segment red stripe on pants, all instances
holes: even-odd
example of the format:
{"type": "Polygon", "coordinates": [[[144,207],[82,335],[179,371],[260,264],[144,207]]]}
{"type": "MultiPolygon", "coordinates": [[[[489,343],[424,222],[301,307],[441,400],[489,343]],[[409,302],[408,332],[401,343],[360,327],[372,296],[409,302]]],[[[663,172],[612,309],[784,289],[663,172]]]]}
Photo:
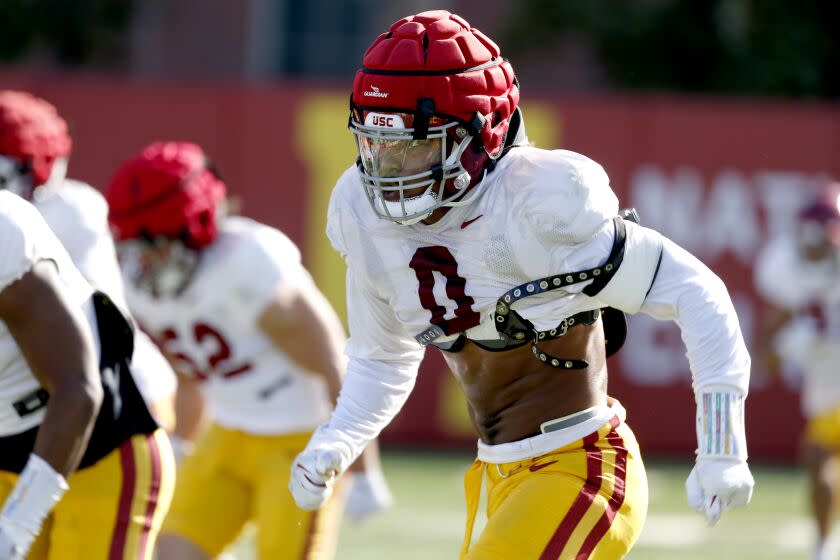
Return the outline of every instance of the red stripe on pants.
{"type": "Polygon", "coordinates": [[[160,450],[154,433],[147,435],[146,441],[149,451],[151,463],[151,478],[147,506],[144,516],[142,533],[140,536],[140,541],[139,558],[145,558],[146,548],[154,517],[158,502],[161,483],[161,461],[160,450]]]}
{"type": "Polygon", "coordinates": [[[590,532],[577,555],[575,560],[585,560],[589,558],[595,547],[608,531],[614,519],[624,502],[626,491],[626,472],[628,453],[622,437],[615,431],[618,421],[613,424],[613,429],[606,438],[616,452],[614,490],[609,500],[605,511],[590,532]]]}
{"type": "Polygon", "coordinates": [[[122,468],[122,484],[115,527],[112,534],[111,546],[109,554],[109,560],[123,560],[128,530],[131,522],[131,511],[136,489],[136,466],[131,438],[122,443],[119,448],[120,459],[122,468]]]}
{"type": "Polygon", "coordinates": [[[555,531],[542,553],[539,560],[557,560],[564,547],[581,519],[592,504],[602,485],[601,451],[595,444],[599,438],[598,431],[585,437],[583,441],[586,453],[587,473],[586,480],[571,507],[555,531]]]}

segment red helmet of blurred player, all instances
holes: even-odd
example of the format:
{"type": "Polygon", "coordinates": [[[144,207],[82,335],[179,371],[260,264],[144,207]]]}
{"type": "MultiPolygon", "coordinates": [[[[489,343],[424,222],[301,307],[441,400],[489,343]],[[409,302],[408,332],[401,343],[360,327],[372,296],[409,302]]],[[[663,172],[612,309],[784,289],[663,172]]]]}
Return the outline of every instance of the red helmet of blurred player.
{"type": "Polygon", "coordinates": [[[53,105],[42,99],[25,92],[8,90],[0,90],[0,188],[6,188],[26,198],[30,198],[35,188],[49,182],[61,181],[66,173],[67,160],[71,151],[72,143],[66,122],[58,113],[53,105]]]}
{"type": "Polygon", "coordinates": [[[358,170],[372,209],[380,216],[404,224],[415,223],[427,217],[437,208],[467,204],[479,190],[474,188],[503,152],[519,100],[519,89],[510,63],[501,57],[498,46],[459,16],[440,9],[400,19],[373,42],[364,55],[363,66],[356,74],[350,104],[350,129],[356,137],[359,154],[358,170]]]}
{"type": "Polygon", "coordinates": [[[148,146],[119,166],[104,192],[110,208],[109,219],[123,263],[134,283],[159,295],[171,294],[183,288],[196,264],[198,251],[210,244],[217,236],[226,197],[226,186],[209,162],[203,150],[196,144],[184,142],[158,142],[148,146]]]}
{"type": "Polygon", "coordinates": [[[823,186],[817,195],[810,200],[798,213],[796,234],[800,246],[809,258],[816,259],[822,258],[835,253],[840,247],[840,182],[832,182],[823,186]]]}

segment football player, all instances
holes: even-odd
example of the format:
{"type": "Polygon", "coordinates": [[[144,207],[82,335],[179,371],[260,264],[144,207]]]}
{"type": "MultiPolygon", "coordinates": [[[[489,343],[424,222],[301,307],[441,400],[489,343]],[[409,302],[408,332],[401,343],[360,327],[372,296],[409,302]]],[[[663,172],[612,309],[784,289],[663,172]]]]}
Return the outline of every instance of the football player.
{"type": "Polygon", "coordinates": [[[762,250],[756,262],[755,283],[758,292],[765,300],[762,341],[768,341],[771,361],[792,366],[803,373],[801,398],[802,410],[807,420],[802,443],[802,456],[810,480],[812,509],[817,530],[817,539],[813,560],[837,559],[838,543],[830,536],[838,492],[838,460],[840,456],[840,385],[837,378],[837,365],[840,361],[840,239],[840,182],[827,185],[800,210],[795,230],[772,241],[762,250]],[[794,282],[782,280],[793,276],[794,282]]]}
{"type": "MultiPolygon", "coordinates": [[[[234,540],[246,522],[253,519],[258,526],[257,547],[260,558],[331,558],[335,550],[341,502],[334,499],[318,516],[298,509],[286,489],[291,461],[304,447],[315,427],[327,418],[338,393],[345,364],[341,352],[345,336],[340,321],[303,266],[297,246],[280,231],[245,218],[225,216],[226,186],[199,146],[185,142],[157,142],[148,146],[119,166],[106,191],[131,310],[170,358],[180,376],[177,403],[195,404],[204,395],[213,424],[179,466],[179,482],[159,547],[160,558],[184,560],[214,558],[234,540]]],[[[379,471],[372,468],[355,488],[368,511],[387,506],[390,496],[379,471]]],[[[196,421],[201,411],[183,414],[180,407],[176,411],[176,435],[190,440],[198,431],[196,421]]]]}
{"type": "Polygon", "coordinates": [[[150,560],[161,521],[171,499],[174,482],[174,462],[165,433],[157,427],[133,381],[128,369],[133,339],[130,323],[107,296],[93,290],[73,265],[63,247],[34,207],[9,191],[0,191],[0,410],[0,558],[10,560],[58,558],[72,560],[98,558],[150,560]]]}
{"type": "MultiPolygon", "coordinates": [[[[69,254],[75,265],[94,287],[106,293],[126,310],[121,276],[107,219],[107,204],[98,190],[83,182],[65,178],[72,143],[67,124],[52,104],[27,92],[0,90],[0,186],[30,200],[40,212],[69,254]]],[[[135,335],[132,373],[152,412],[164,427],[170,429],[174,423],[173,402],[176,382],[174,372],[149,338],[137,328],[135,335]]]]}
{"type": "Polygon", "coordinates": [[[743,414],[751,362],[724,282],[694,257],[658,233],[632,222],[633,212],[621,212],[603,167],[572,151],[538,149],[529,145],[519,104],[519,87],[510,63],[502,57],[496,44],[460,17],[445,11],[430,11],[398,20],[368,48],[353,84],[349,123],[360,157],[337,181],[328,210],[328,236],[347,262],[347,296],[350,331],[347,374],[336,409],[294,462],[289,488],[300,508],[315,509],[330,495],[336,478],[397,413],[412,389],[425,346],[437,346],[462,387],[479,438],[477,459],[465,478],[468,519],[461,557],[472,559],[525,558],[620,558],[638,538],[646,515],[649,494],[639,450],[619,402],[608,396],[606,358],[622,344],[626,326],[623,313],[640,312],[679,323],[688,352],[697,406],[698,457],[686,484],[690,505],[715,523],[723,510],[749,502],[754,482],[748,467],[743,414]],[[488,491],[487,525],[473,546],[469,545],[483,477],[488,491]]]}

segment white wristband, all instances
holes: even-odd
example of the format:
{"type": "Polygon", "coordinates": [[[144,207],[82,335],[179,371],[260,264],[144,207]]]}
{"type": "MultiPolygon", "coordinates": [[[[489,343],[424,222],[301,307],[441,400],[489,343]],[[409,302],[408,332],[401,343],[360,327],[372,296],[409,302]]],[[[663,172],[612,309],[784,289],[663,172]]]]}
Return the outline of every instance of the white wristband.
{"type": "Polygon", "coordinates": [[[744,420],[744,412],[745,396],[729,388],[705,388],[695,395],[697,404],[696,423],[696,430],[698,445],[697,454],[699,458],[727,458],[741,460],[747,460],[747,451],[744,420]]]}
{"type": "Polygon", "coordinates": [[[28,548],[39,532],[44,519],[69,488],[65,479],[40,457],[32,452],[11,494],[6,501],[0,514],[0,526],[13,537],[19,547],[28,548]]]}

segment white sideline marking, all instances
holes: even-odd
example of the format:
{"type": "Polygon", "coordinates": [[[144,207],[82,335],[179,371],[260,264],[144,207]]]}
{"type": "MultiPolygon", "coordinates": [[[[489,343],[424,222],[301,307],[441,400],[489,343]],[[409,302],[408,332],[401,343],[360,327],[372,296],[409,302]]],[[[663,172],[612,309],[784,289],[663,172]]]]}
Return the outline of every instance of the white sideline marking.
{"type": "Polygon", "coordinates": [[[638,543],[642,545],[659,548],[678,549],[696,545],[708,539],[708,530],[702,518],[697,514],[649,514],[638,543]]]}
{"type": "MultiPolygon", "coordinates": [[[[761,548],[794,552],[805,552],[812,546],[813,530],[810,519],[806,517],[792,516],[770,521],[763,515],[754,515],[755,523],[747,527],[735,528],[727,525],[724,519],[718,527],[709,528],[701,516],[692,512],[687,513],[649,514],[637,546],[670,550],[696,549],[713,543],[720,544],[730,540],[742,543],[752,543],[761,548]]],[[[394,536],[398,535],[408,540],[427,539],[461,541],[465,521],[465,512],[458,510],[430,510],[410,507],[401,507],[371,521],[380,530],[394,536]]],[[[479,536],[486,523],[483,508],[479,508],[473,534],[473,540],[479,536]]]]}
{"type": "Polygon", "coordinates": [[[770,543],[773,549],[780,549],[788,551],[804,551],[810,548],[813,538],[812,522],[808,518],[792,517],[767,522],[757,516],[755,526],[749,529],[741,530],[735,535],[728,531],[724,519],[721,526],[709,529],[700,515],[692,513],[686,514],[649,514],[643,531],[638,541],[640,545],[656,548],[673,549],[682,549],[699,545],[711,541],[721,542],[730,539],[736,539],[741,542],[752,542],[766,546],[770,543]]]}
{"type": "Polygon", "coordinates": [[[800,551],[809,550],[814,543],[815,535],[814,523],[808,519],[800,518],[788,520],[776,528],[773,532],[773,540],[777,547],[781,549],[793,551],[800,551]]]}

